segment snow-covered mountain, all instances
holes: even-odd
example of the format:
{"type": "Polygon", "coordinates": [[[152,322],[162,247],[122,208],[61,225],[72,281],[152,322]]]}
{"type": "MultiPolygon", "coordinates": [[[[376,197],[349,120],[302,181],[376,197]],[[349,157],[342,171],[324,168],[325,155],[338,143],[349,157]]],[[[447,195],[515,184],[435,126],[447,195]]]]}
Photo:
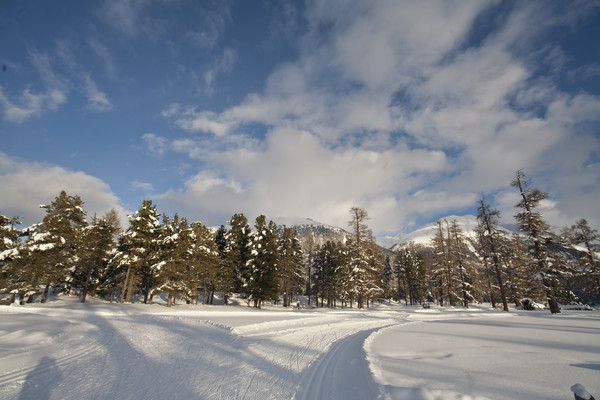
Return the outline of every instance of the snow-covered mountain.
{"type": "Polygon", "coordinates": [[[350,234],[342,228],[337,227],[319,222],[309,218],[276,217],[274,218],[270,218],[279,228],[286,227],[294,229],[297,231],[300,241],[304,244],[308,238],[312,236],[315,245],[320,246],[328,241],[338,242],[337,241],[345,242],[350,234]]]}
{"type": "MultiPolygon", "coordinates": [[[[400,234],[393,238],[386,238],[387,244],[392,243],[390,239],[394,239],[396,241],[389,248],[393,250],[399,250],[406,246],[411,242],[416,245],[429,246],[438,229],[438,226],[436,220],[412,232],[405,234],[400,234]]],[[[442,221],[446,220],[449,224],[456,220],[463,233],[470,241],[474,242],[476,239],[476,235],[475,231],[477,226],[477,220],[475,216],[471,215],[458,216],[453,215],[442,218],[442,221]]]]}
{"type": "MultiPolygon", "coordinates": [[[[344,242],[352,235],[347,231],[338,227],[316,221],[310,218],[277,217],[269,219],[276,223],[280,229],[285,226],[296,230],[301,241],[303,244],[311,235],[314,240],[315,245],[320,246],[329,240],[334,242],[339,241],[344,242]]],[[[376,243],[381,247],[388,250],[396,251],[405,247],[410,243],[421,246],[428,247],[437,230],[437,222],[434,221],[409,233],[401,233],[396,236],[376,237],[376,243]]],[[[477,217],[473,215],[467,215],[461,216],[451,215],[440,219],[449,223],[456,220],[463,233],[471,244],[475,244],[476,238],[477,217]]],[[[504,228],[508,232],[512,231],[509,226],[504,228]]]]}

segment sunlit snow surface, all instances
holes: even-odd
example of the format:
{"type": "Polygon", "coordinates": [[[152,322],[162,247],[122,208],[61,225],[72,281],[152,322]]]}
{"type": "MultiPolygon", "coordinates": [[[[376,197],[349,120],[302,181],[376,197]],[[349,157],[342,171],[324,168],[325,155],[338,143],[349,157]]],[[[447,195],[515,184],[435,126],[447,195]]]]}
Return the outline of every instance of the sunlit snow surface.
{"type": "Polygon", "coordinates": [[[394,305],[379,305],[368,310],[285,310],[281,307],[253,310],[244,306],[193,306],[179,305],[169,309],[163,305],[113,304],[96,301],[80,305],[76,298],[63,297],[44,305],[0,306],[0,399],[114,399],[367,399],[572,399],[571,386],[579,382],[596,398],[600,397],[600,311],[567,311],[557,316],[541,311],[533,312],[515,311],[508,314],[481,306],[467,310],[435,307],[428,310],[394,305]]]}

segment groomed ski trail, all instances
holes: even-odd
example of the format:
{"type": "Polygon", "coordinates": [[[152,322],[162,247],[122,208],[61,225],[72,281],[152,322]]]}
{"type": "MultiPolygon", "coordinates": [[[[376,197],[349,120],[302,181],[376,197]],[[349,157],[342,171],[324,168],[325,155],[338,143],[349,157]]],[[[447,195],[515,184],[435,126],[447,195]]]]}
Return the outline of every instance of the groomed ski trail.
{"type": "Polygon", "coordinates": [[[378,327],[357,332],[335,342],[326,353],[322,354],[305,372],[300,382],[298,391],[294,400],[303,400],[326,399],[332,400],[339,399],[347,400],[358,399],[375,399],[380,398],[381,392],[371,373],[363,346],[366,339],[373,333],[385,327],[378,327]]]}

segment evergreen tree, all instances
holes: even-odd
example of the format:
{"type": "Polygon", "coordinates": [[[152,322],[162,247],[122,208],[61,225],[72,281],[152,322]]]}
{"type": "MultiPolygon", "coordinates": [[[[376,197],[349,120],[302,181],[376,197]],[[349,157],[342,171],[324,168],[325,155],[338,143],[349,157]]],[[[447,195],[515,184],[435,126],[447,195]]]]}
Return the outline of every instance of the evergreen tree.
{"type": "Polygon", "coordinates": [[[315,294],[318,306],[318,297],[321,297],[321,308],[327,300],[327,307],[332,307],[337,296],[344,301],[350,298],[345,292],[347,288],[345,287],[344,280],[347,262],[344,247],[341,243],[335,243],[327,240],[314,254],[312,270],[313,274],[312,278],[313,286],[311,291],[315,294]]]}
{"type": "Polygon", "coordinates": [[[80,249],[80,261],[74,279],[76,285],[82,287],[81,302],[84,303],[90,291],[93,295],[98,285],[99,285],[101,276],[105,273],[115,245],[114,238],[115,233],[119,227],[114,222],[108,219],[94,217],[91,225],[86,227],[80,249]]]}
{"type": "Polygon", "coordinates": [[[532,257],[521,235],[517,233],[513,233],[507,240],[501,240],[500,254],[503,264],[506,264],[508,294],[511,298],[516,307],[521,306],[520,299],[524,296],[532,296],[532,291],[535,290],[530,284],[527,274],[528,266],[531,265],[532,257]]]}
{"type": "Polygon", "coordinates": [[[378,281],[378,286],[383,290],[382,297],[389,300],[392,296],[393,290],[391,284],[393,276],[393,271],[391,263],[389,256],[385,256],[384,267],[379,276],[378,281]]]}
{"type": "Polygon", "coordinates": [[[243,293],[253,300],[255,308],[260,308],[263,302],[267,300],[277,300],[279,292],[278,270],[279,262],[276,230],[276,226],[271,220],[267,226],[265,215],[259,215],[256,219],[255,226],[250,247],[251,257],[247,262],[249,277],[243,289],[243,293]]]}
{"type": "Polygon", "coordinates": [[[290,297],[295,294],[299,294],[304,283],[303,273],[302,250],[297,235],[296,231],[284,226],[279,243],[279,275],[281,283],[281,290],[283,297],[283,306],[288,307],[291,301],[290,297]]]}
{"type": "Polygon", "coordinates": [[[212,304],[214,296],[215,290],[221,290],[225,295],[226,290],[230,290],[233,280],[233,275],[230,275],[231,269],[222,269],[222,260],[220,256],[218,245],[215,239],[215,235],[202,223],[197,222],[192,224],[193,236],[193,243],[191,247],[191,265],[193,276],[197,277],[197,283],[195,287],[201,287],[203,290],[203,296],[204,302],[212,304]]]}
{"type": "Polygon", "coordinates": [[[122,280],[123,285],[120,302],[130,302],[132,296],[140,287],[144,295],[144,303],[147,303],[157,282],[158,275],[156,258],[160,231],[160,218],[155,206],[151,200],[144,200],[136,213],[129,216],[129,227],[123,234],[119,246],[119,250],[115,256],[113,262],[121,267],[124,276],[122,280]]]}
{"type": "Polygon", "coordinates": [[[431,275],[435,282],[438,290],[438,297],[439,305],[443,307],[444,297],[448,300],[450,306],[454,306],[456,299],[456,289],[458,282],[453,264],[450,258],[450,252],[448,240],[448,236],[443,226],[443,221],[448,226],[447,221],[438,220],[436,234],[432,240],[433,254],[431,267],[432,267],[431,275]]]}
{"type": "Polygon", "coordinates": [[[548,246],[552,236],[549,227],[543,218],[541,212],[535,210],[540,207],[540,203],[547,198],[547,194],[537,189],[530,188],[525,175],[522,170],[518,170],[511,185],[519,190],[521,201],[515,207],[523,210],[515,215],[515,217],[519,225],[520,230],[528,236],[530,241],[530,250],[535,259],[532,264],[533,269],[532,278],[540,283],[548,301],[551,313],[560,313],[560,308],[557,299],[557,293],[560,289],[559,284],[559,278],[560,272],[555,264],[549,251],[548,246]]]}
{"type": "Polygon", "coordinates": [[[71,289],[71,283],[76,269],[79,256],[76,251],[80,248],[83,234],[83,228],[87,225],[86,214],[83,208],[83,202],[78,195],[73,196],[67,195],[65,191],[61,191],[51,204],[42,206],[47,211],[42,223],[38,226],[39,230],[33,238],[35,244],[30,248],[34,252],[35,268],[42,268],[41,275],[46,284],[41,302],[46,302],[49,289],[52,285],[61,290],[71,289]]]}
{"type": "Polygon", "coordinates": [[[229,251],[227,237],[227,231],[224,225],[221,225],[215,234],[215,243],[217,247],[219,257],[217,269],[217,280],[218,282],[217,289],[223,293],[223,300],[225,305],[227,305],[230,297],[235,288],[237,277],[236,271],[232,265],[232,261],[229,255],[229,251]]]}
{"type": "Polygon", "coordinates": [[[365,222],[369,217],[366,211],[357,207],[350,208],[351,219],[348,223],[352,230],[353,238],[347,245],[349,254],[350,279],[352,283],[352,291],[356,298],[358,308],[364,308],[366,302],[381,295],[382,291],[377,284],[377,278],[380,272],[383,268],[383,256],[375,244],[372,234],[365,222]]]}
{"type": "Polygon", "coordinates": [[[476,274],[471,252],[468,249],[466,240],[456,220],[453,220],[451,224],[448,228],[448,242],[449,254],[451,261],[454,265],[456,270],[458,270],[459,286],[457,292],[460,293],[459,299],[462,301],[464,307],[468,308],[470,302],[474,301],[473,291],[475,288],[473,284],[476,274]]]}
{"type": "Polygon", "coordinates": [[[420,303],[425,300],[427,287],[427,274],[423,257],[415,251],[411,244],[407,249],[401,250],[396,259],[395,264],[395,272],[398,280],[399,290],[402,294],[406,302],[412,305],[420,303]]]}
{"type": "Polygon", "coordinates": [[[500,293],[504,311],[509,312],[507,297],[504,284],[503,271],[506,267],[502,262],[500,253],[502,245],[502,233],[499,228],[498,221],[500,213],[495,209],[491,209],[489,205],[485,203],[483,196],[479,203],[477,219],[478,219],[479,239],[479,248],[482,255],[490,263],[494,270],[500,293]]]}
{"type": "Polygon", "coordinates": [[[20,245],[19,239],[22,234],[23,233],[14,226],[21,223],[17,217],[10,218],[0,213],[0,291],[5,292],[11,290],[12,282],[13,269],[16,265],[15,260],[19,259],[20,253],[19,249],[20,245]]]}
{"type": "Polygon", "coordinates": [[[597,255],[600,251],[600,236],[597,230],[591,228],[586,219],[580,219],[568,230],[568,238],[572,246],[582,246],[584,250],[579,258],[580,275],[586,280],[586,286],[600,298],[600,263],[597,258],[597,255]]]}
{"type": "Polygon", "coordinates": [[[180,218],[176,213],[171,221],[165,215],[159,242],[159,255],[154,261],[159,261],[149,268],[158,272],[154,279],[157,291],[166,293],[168,297],[167,303],[167,307],[171,307],[176,298],[183,297],[188,300],[192,297],[198,282],[197,273],[195,277],[191,266],[191,250],[193,243],[193,237],[192,232],[185,218],[180,218]]]}
{"type": "Polygon", "coordinates": [[[247,219],[242,213],[234,214],[229,222],[230,226],[230,231],[226,234],[228,261],[227,265],[233,269],[235,277],[234,288],[235,292],[242,292],[243,287],[247,284],[250,277],[250,272],[248,264],[250,257],[250,244],[251,240],[250,236],[251,232],[247,219]]]}

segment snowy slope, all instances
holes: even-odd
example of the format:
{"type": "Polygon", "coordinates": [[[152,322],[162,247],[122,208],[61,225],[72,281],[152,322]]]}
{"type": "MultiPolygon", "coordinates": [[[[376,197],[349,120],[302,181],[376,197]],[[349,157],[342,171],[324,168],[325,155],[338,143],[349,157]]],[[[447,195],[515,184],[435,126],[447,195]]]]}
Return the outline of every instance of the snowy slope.
{"type": "Polygon", "coordinates": [[[438,308],[425,309],[383,304],[369,310],[296,310],[277,307],[261,311],[239,306],[179,306],[169,309],[161,305],[109,304],[95,300],[85,304],[78,303],[78,298],[64,297],[44,305],[0,306],[0,399],[141,399],[364,399],[368,398],[425,400],[471,399],[560,399],[573,398],[569,388],[578,382],[597,398],[600,393],[598,374],[600,343],[597,338],[600,315],[598,311],[566,311],[558,317],[548,313],[514,311],[508,314],[481,306],[468,309],[438,308]]]}
{"type": "MultiPolygon", "coordinates": [[[[392,238],[388,237],[383,240],[377,239],[379,245],[395,250],[402,249],[412,242],[416,245],[427,246],[431,244],[432,238],[436,235],[438,227],[437,222],[433,222],[412,232],[405,234],[400,234],[392,238]]],[[[445,220],[450,224],[455,220],[456,220],[463,233],[470,242],[474,244],[477,239],[476,231],[477,225],[477,218],[472,215],[459,216],[451,215],[441,219],[443,223],[443,228],[446,229],[445,220]]]]}
{"type": "Polygon", "coordinates": [[[347,239],[350,233],[341,228],[315,221],[309,218],[276,217],[271,219],[280,229],[284,226],[296,230],[301,241],[301,242],[305,242],[308,237],[312,237],[316,245],[321,245],[328,241],[338,242],[339,241],[344,243],[347,239]]]}

